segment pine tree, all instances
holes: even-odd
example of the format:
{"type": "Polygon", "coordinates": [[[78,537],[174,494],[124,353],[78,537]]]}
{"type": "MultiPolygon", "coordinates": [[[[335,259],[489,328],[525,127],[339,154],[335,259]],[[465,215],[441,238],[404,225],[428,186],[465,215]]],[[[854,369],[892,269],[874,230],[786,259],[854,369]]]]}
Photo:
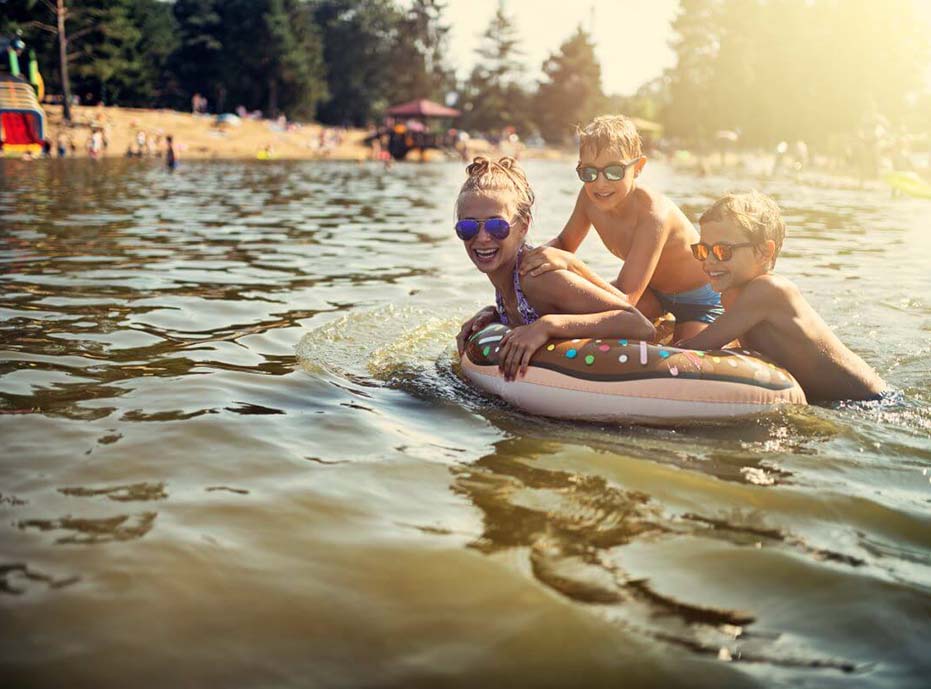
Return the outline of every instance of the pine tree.
{"type": "Polygon", "coordinates": [[[465,128],[491,132],[507,126],[514,126],[525,133],[530,127],[528,112],[529,97],[521,82],[524,74],[516,26],[512,18],[505,13],[503,2],[499,2],[496,12],[485,31],[477,51],[479,59],[465,85],[462,101],[464,113],[463,124],[465,128]]]}
{"type": "Polygon", "coordinates": [[[69,32],[69,57],[76,93],[90,96],[91,101],[102,101],[109,104],[141,105],[138,86],[145,70],[142,52],[142,33],[131,17],[132,0],[84,0],[73,3],[70,15],[75,21],[69,32]]]}
{"type": "Polygon", "coordinates": [[[189,97],[196,93],[208,95],[221,110],[225,102],[226,90],[223,79],[228,71],[227,63],[228,59],[223,42],[223,24],[219,9],[222,0],[176,0],[173,11],[179,30],[179,46],[170,59],[171,68],[179,83],[181,90],[189,97]]]}
{"type": "Polygon", "coordinates": [[[601,68],[594,51],[594,45],[588,33],[579,26],[576,32],[561,46],[559,51],[548,58],[543,64],[544,80],[540,85],[535,100],[538,126],[542,135],[547,142],[560,144],[568,140],[574,126],[583,125],[597,114],[604,106],[605,100],[601,85],[601,68]]]}
{"type": "Polygon", "coordinates": [[[324,123],[364,125],[376,119],[391,102],[396,102],[397,96],[391,88],[397,71],[406,69],[405,65],[397,64],[392,58],[395,54],[395,46],[402,38],[398,30],[403,16],[392,0],[317,0],[314,10],[314,19],[324,36],[324,50],[329,98],[318,107],[318,117],[324,123]]]}
{"type": "Polygon", "coordinates": [[[450,27],[442,22],[442,15],[446,5],[440,0],[413,0],[410,8],[399,22],[398,34],[405,38],[397,42],[391,60],[394,67],[391,78],[391,92],[393,101],[401,102],[425,97],[442,103],[446,94],[455,84],[454,72],[446,65],[446,50],[450,27]]]}
{"type": "Polygon", "coordinates": [[[169,59],[178,47],[178,27],[170,4],[159,0],[136,0],[130,7],[130,17],[141,33],[139,48],[142,59],[142,72],[140,82],[133,87],[134,98],[139,105],[150,105],[162,102],[177,93],[178,87],[175,79],[169,70],[169,59]]]}

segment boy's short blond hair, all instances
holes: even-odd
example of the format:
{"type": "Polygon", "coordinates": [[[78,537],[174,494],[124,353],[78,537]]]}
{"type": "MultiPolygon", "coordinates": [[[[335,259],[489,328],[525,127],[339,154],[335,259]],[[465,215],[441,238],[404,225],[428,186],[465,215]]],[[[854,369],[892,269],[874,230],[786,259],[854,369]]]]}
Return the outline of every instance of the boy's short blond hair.
{"type": "Polygon", "coordinates": [[[640,136],[632,120],[624,115],[603,115],[596,118],[590,123],[578,131],[580,152],[587,150],[593,153],[597,157],[603,150],[614,150],[626,161],[642,157],[642,144],[640,136]]]}
{"type": "Polygon", "coordinates": [[[700,224],[707,222],[731,221],[743,230],[749,240],[757,244],[770,240],[774,242],[775,248],[770,268],[774,267],[777,258],[781,250],[785,236],[785,225],[779,207],[772,198],[755,190],[742,193],[730,193],[719,199],[700,216],[700,224]]]}

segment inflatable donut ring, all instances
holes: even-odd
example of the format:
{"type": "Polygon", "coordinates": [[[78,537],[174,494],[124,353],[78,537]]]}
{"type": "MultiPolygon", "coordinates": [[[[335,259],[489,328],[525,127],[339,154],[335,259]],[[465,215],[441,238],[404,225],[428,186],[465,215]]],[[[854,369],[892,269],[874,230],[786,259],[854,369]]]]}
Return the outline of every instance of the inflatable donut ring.
{"type": "Polygon", "coordinates": [[[525,375],[507,382],[498,368],[498,344],[509,328],[498,323],[485,328],[470,338],[461,360],[463,374],[476,387],[500,397],[518,409],[542,416],[603,422],[680,422],[692,419],[734,417],[769,411],[783,404],[807,404],[804,392],[788,371],[749,352],[741,350],[698,351],[650,344],[644,341],[623,339],[588,339],[552,340],[534,354],[525,375]]]}

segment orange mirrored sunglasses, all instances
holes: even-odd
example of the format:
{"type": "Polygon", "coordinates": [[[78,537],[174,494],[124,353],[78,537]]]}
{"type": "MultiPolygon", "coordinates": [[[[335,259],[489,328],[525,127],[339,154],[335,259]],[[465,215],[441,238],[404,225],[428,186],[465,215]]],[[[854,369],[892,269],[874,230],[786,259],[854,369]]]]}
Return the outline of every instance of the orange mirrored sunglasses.
{"type": "Polygon", "coordinates": [[[691,245],[691,250],[694,257],[698,260],[703,261],[707,259],[710,255],[714,255],[718,261],[726,262],[732,259],[734,250],[739,248],[755,246],[756,244],[751,242],[737,243],[724,243],[720,242],[712,245],[702,242],[691,245]]]}

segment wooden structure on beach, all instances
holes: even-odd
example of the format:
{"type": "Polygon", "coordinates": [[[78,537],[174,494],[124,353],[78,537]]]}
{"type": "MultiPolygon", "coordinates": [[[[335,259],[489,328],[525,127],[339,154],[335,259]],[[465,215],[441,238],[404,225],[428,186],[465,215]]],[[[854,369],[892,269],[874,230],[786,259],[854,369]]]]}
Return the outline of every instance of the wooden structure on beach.
{"type": "Polygon", "coordinates": [[[411,150],[419,150],[421,157],[427,149],[454,148],[456,141],[447,131],[439,132],[427,130],[427,120],[452,120],[460,116],[460,111],[425,99],[419,99],[390,107],[385,112],[386,120],[394,120],[392,124],[387,124],[366,140],[369,141],[379,138],[387,151],[395,160],[403,160],[411,150]]]}

